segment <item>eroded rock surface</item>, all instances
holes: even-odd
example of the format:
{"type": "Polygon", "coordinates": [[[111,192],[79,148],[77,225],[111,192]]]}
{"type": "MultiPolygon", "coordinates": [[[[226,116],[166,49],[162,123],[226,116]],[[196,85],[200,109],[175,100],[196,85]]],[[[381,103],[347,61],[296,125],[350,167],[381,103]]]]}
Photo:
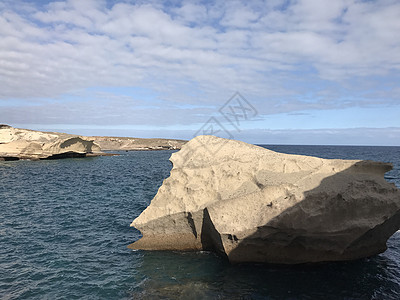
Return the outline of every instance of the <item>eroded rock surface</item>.
{"type": "Polygon", "coordinates": [[[87,139],[84,137],[62,133],[45,132],[23,129],[15,128],[5,125],[0,125],[0,158],[3,160],[28,159],[44,159],[70,157],[83,157],[87,155],[101,155],[101,151],[99,146],[91,140],[87,139]]]}
{"type": "Polygon", "coordinates": [[[369,256],[382,252],[386,249],[386,241],[400,226],[400,192],[395,186],[384,179],[384,174],[392,168],[391,164],[370,161],[327,159],[297,155],[282,154],[242,142],[209,136],[199,136],[184,145],[181,150],[170,157],[173,167],[169,178],[165,180],[150,205],[130,224],[142,232],[143,237],[128,247],[135,249],[156,250],[213,250],[227,256],[231,262],[258,262],[291,264],[311,262],[351,260],[369,256]]]}
{"type": "Polygon", "coordinates": [[[132,150],[179,150],[188,141],[172,139],[146,138],[117,137],[103,136],[81,136],[63,133],[53,132],[45,132],[23,129],[14,128],[10,126],[0,124],[0,160],[31,159],[59,158],[64,157],[82,157],[88,155],[113,155],[100,152],[108,150],[114,151],[121,150],[131,151],[132,150]]]}

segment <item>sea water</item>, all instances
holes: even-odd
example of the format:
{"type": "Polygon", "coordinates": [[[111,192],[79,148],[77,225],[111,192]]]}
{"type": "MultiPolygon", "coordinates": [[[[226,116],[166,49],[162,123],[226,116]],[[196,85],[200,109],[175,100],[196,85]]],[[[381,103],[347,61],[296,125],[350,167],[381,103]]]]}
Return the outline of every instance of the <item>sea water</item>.
{"type": "MultiPolygon", "coordinates": [[[[380,255],[351,262],[323,263],[315,265],[285,266],[250,264],[242,265],[231,265],[221,257],[209,252],[171,252],[131,251],[126,246],[140,238],[140,232],[128,226],[148,205],[172,167],[168,159],[173,151],[139,152],[120,152],[118,156],[40,161],[22,161],[0,162],[0,299],[400,299],[400,232],[395,233],[388,242],[388,250],[380,255]]],[[[318,156],[324,158],[369,159],[394,163],[394,169],[385,175],[388,181],[400,186],[400,147],[301,146],[284,146],[270,145],[263,147],[280,152],[318,156]]]]}

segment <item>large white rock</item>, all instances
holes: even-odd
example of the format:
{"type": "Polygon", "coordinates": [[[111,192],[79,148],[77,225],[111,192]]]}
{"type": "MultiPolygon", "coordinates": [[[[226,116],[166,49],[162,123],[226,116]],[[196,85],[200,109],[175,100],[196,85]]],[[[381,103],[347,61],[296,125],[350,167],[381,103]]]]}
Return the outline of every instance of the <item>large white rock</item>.
{"type": "Polygon", "coordinates": [[[301,263],[310,262],[348,260],[370,256],[385,251],[387,239],[400,227],[400,192],[395,186],[384,179],[384,173],[392,169],[391,164],[369,161],[329,159],[279,153],[238,141],[222,139],[212,136],[199,136],[184,145],[180,151],[172,155],[170,159],[173,164],[170,177],[165,180],[150,205],[130,224],[142,232],[143,237],[128,247],[135,249],[156,250],[213,250],[224,254],[233,262],[301,263]]]}
{"type": "Polygon", "coordinates": [[[84,137],[62,133],[52,133],[23,129],[15,128],[5,125],[0,125],[0,158],[5,160],[12,159],[34,159],[55,158],[67,156],[84,156],[88,154],[101,154],[100,148],[93,140],[89,140],[84,137]]]}

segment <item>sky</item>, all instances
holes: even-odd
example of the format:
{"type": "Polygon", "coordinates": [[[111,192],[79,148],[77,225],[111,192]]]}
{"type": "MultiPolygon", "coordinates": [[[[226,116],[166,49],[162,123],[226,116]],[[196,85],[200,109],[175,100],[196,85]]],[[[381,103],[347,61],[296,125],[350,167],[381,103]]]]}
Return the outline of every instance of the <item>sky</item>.
{"type": "Polygon", "coordinates": [[[359,0],[183,1],[134,1],[68,0],[64,1],[0,0],[0,123],[22,128],[80,134],[192,139],[197,134],[212,134],[259,144],[390,145],[400,145],[400,2],[396,0],[363,1],[359,0]]]}

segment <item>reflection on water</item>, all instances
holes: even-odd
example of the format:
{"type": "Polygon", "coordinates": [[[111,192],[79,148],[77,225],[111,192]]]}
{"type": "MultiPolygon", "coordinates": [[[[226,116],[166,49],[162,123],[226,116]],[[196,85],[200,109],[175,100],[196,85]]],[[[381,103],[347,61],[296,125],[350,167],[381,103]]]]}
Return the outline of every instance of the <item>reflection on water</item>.
{"type": "Polygon", "coordinates": [[[146,252],[140,251],[142,256],[142,262],[137,269],[137,281],[141,283],[136,286],[132,294],[134,299],[289,299],[313,299],[317,298],[332,299],[344,298],[357,299],[400,299],[399,269],[400,253],[398,247],[400,240],[400,234],[398,231],[389,241],[389,249],[384,253],[374,257],[351,262],[331,263],[324,263],[316,265],[285,266],[248,264],[238,265],[231,265],[223,259],[211,253],[146,252]]]}

